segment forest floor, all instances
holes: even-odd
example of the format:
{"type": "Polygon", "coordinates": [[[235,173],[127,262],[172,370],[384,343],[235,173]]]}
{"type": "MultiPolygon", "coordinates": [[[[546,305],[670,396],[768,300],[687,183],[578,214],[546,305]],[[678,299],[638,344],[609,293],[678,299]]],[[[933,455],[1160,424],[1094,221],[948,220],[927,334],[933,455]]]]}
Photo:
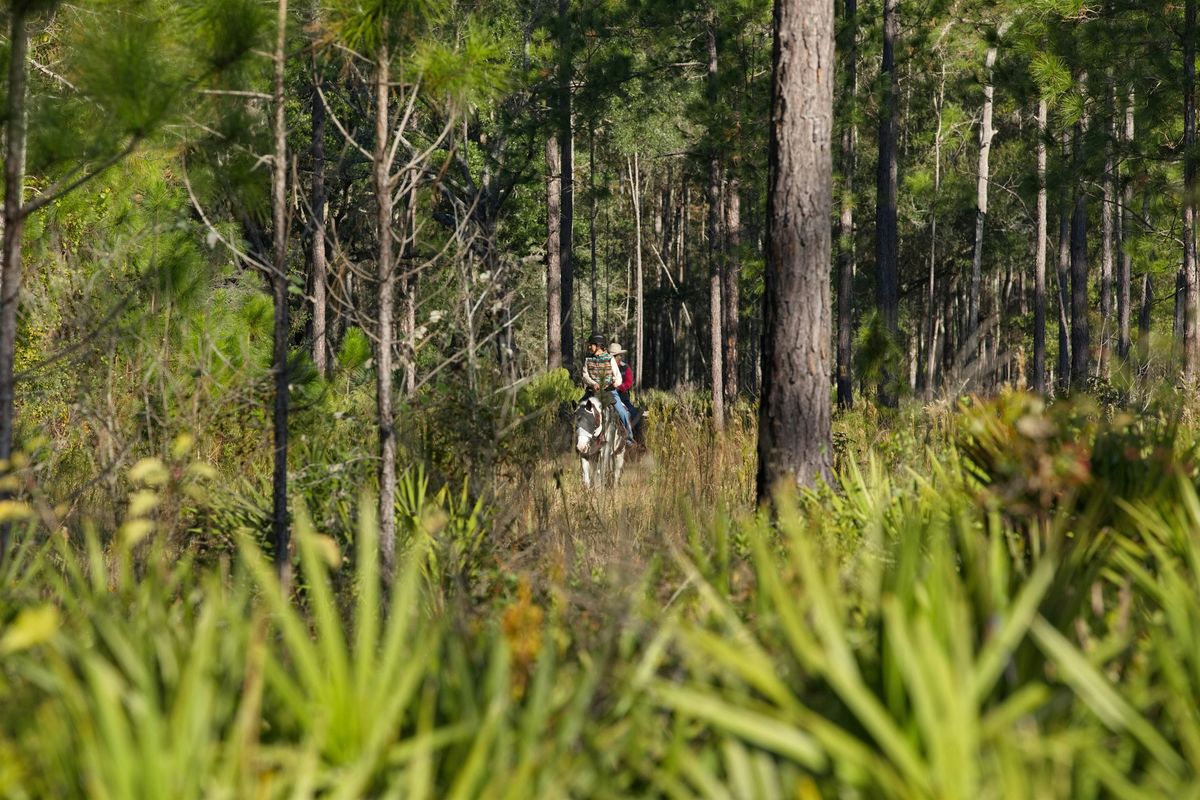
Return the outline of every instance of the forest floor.
{"type": "Polygon", "coordinates": [[[754,429],[749,420],[735,419],[724,437],[716,438],[699,421],[660,414],[647,420],[646,444],[628,455],[620,483],[616,488],[588,489],[583,486],[579,461],[571,452],[560,453],[540,465],[524,482],[515,483],[500,493],[505,499],[507,524],[497,525],[505,544],[496,550],[506,553],[503,570],[521,576],[540,589],[551,589],[570,598],[570,603],[600,613],[620,613],[640,585],[655,581],[652,593],[667,596],[677,588],[678,576],[672,568],[673,556],[683,553],[700,528],[709,529],[716,518],[751,513],[754,476],[754,429]]]}

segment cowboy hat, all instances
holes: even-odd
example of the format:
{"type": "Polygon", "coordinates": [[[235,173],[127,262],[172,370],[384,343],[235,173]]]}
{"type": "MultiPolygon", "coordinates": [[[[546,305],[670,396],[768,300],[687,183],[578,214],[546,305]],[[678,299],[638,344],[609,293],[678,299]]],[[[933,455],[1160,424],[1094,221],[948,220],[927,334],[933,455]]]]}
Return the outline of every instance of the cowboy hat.
{"type": "Polygon", "coordinates": [[[609,354],[614,356],[617,355],[625,354],[628,352],[622,348],[620,344],[615,341],[608,346],[607,351],[609,354]]]}

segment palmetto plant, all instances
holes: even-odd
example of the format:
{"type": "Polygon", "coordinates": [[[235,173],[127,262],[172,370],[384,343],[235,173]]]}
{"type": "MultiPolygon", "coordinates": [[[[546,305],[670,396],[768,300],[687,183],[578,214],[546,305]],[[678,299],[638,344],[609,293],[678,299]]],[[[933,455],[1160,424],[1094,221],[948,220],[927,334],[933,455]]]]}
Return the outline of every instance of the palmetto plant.
{"type": "MultiPolygon", "coordinates": [[[[951,453],[923,475],[871,466],[845,470],[838,495],[779,501],[777,519],[723,514],[676,543],[678,570],[650,571],[629,612],[597,635],[576,632],[585,619],[562,593],[520,581],[517,596],[490,600],[463,594],[455,572],[479,557],[470,546],[491,524],[473,501],[429,491],[417,470],[402,485],[404,545],[392,580],[381,574],[372,501],[360,502],[351,552],[316,531],[302,510],[296,513],[299,578],[294,594],[285,597],[265,556],[249,536],[239,540],[236,566],[181,557],[159,524],[125,526],[107,541],[92,533],[43,537],[32,523],[6,568],[0,602],[0,797],[338,797],[876,797],[887,798],[1194,797],[1200,750],[1200,539],[1200,500],[1186,476],[1175,489],[1113,502],[1120,527],[1100,527],[1075,504],[1044,519],[1038,546],[980,493],[951,453]],[[658,583],[682,578],[669,594],[658,583]]],[[[151,521],[154,513],[145,486],[132,495],[130,522],[151,521]]],[[[30,509],[14,506],[0,511],[27,520],[30,509]]]]}

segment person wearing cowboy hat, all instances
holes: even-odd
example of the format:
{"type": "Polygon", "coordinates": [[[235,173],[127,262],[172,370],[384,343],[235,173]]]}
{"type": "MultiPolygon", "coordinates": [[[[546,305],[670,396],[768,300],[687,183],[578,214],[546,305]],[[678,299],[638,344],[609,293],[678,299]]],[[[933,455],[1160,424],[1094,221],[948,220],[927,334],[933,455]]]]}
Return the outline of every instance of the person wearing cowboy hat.
{"type": "Polygon", "coordinates": [[[623,357],[628,353],[618,342],[612,342],[607,349],[608,354],[613,357],[622,379],[616,388],[619,397],[626,407],[630,415],[631,427],[636,430],[642,412],[631,403],[630,394],[634,378],[632,369],[625,361],[623,357]]]}
{"type": "Polygon", "coordinates": [[[582,376],[586,391],[585,398],[590,393],[610,391],[618,417],[626,433],[626,444],[633,444],[633,431],[628,410],[617,389],[623,380],[616,361],[607,351],[605,338],[599,334],[594,334],[586,341],[589,354],[585,360],[582,376]]]}

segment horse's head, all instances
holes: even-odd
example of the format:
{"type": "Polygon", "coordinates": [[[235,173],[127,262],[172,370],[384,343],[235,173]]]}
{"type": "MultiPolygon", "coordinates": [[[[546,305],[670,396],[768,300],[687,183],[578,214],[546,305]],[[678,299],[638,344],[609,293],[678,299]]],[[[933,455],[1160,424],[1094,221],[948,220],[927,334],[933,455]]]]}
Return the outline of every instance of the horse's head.
{"type": "Polygon", "coordinates": [[[589,397],[581,402],[576,409],[574,416],[574,420],[576,431],[576,450],[580,456],[587,457],[598,448],[600,437],[602,416],[598,400],[594,397],[589,397]]]}

